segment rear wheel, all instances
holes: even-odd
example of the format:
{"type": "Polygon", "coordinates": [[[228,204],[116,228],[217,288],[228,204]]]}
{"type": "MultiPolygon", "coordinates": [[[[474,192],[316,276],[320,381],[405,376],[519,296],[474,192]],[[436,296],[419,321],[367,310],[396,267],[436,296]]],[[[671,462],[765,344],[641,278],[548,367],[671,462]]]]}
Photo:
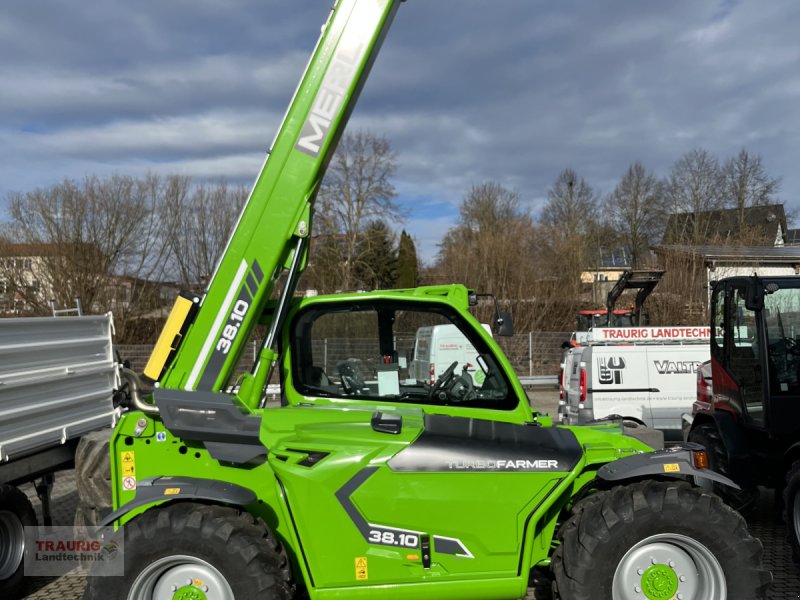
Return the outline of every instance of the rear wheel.
{"type": "Polygon", "coordinates": [[[25,494],[20,491],[15,487],[8,485],[0,485],[0,598],[18,598],[23,581],[23,562],[25,546],[24,527],[37,525],[36,518],[33,507],[25,494]]]}
{"type": "Polygon", "coordinates": [[[800,564],[800,460],[793,463],[786,477],[786,485],[783,492],[783,498],[784,510],[783,514],[786,525],[787,539],[792,549],[793,559],[800,564]]]}
{"type": "Polygon", "coordinates": [[[110,447],[111,429],[106,429],[91,432],[82,436],[76,450],[75,461],[76,486],[78,494],[78,501],[74,522],[77,531],[85,532],[86,527],[97,526],[105,515],[112,511],[112,499],[110,465],[110,447]]]}
{"type": "MultiPolygon", "coordinates": [[[[688,441],[700,444],[706,448],[710,469],[720,474],[730,478],[730,469],[726,450],[717,429],[713,424],[706,423],[693,428],[688,435],[688,441]]],[[[697,478],[695,482],[699,487],[713,492],[719,496],[730,506],[744,515],[750,514],[756,507],[759,495],[757,489],[751,488],[736,489],[705,478],[697,478]]]]}
{"type": "Polygon", "coordinates": [[[749,535],[743,518],[714,496],[683,482],[644,481],[616,488],[593,499],[584,508],[576,507],[574,516],[561,527],[559,534],[561,543],[554,553],[552,565],[560,598],[574,600],[605,598],[616,600],[726,600],[755,600],[765,598],[772,575],[761,567],[762,545],[749,535]]]}
{"type": "Polygon", "coordinates": [[[150,509],[124,526],[124,577],[89,577],[84,600],[143,600],[196,598],[206,600],[230,600],[250,598],[269,600],[289,600],[294,592],[288,559],[282,547],[263,522],[246,512],[227,507],[185,503],[150,509]]]}

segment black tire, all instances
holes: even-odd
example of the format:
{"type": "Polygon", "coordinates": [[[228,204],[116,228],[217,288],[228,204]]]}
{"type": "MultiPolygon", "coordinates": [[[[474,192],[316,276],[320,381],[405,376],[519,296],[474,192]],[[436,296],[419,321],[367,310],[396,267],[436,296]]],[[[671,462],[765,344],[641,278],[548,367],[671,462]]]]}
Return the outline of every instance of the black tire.
{"type": "MultiPolygon", "coordinates": [[[[714,424],[705,423],[691,430],[688,436],[688,441],[700,444],[705,447],[709,461],[709,468],[724,476],[731,478],[727,454],[721,438],[714,424]]],[[[730,506],[745,516],[752,514],[757,506],[759,495],[758,489],[752,488],[742,488],[738,490],[729,486],[703,478],[698,478],[695,482],[699,487],[713,492],[719,496],[730,506]]]]}
{"type": "MultiPolygon", "coordinates": [[[[90,575],[83,600],[128,600],[131,592],[133,600],[152,600],[152,591],[142,590],[134,594],[134,584],[151,576],[166,585],[170,582],[167,573],[170,568],[183,567],[195,561],[202,561],[212,568],[230,588],[235,599],[289,600],[294,594],[289,561],[284,550],[263,521],[243,511],[228,507],[187,503],[177,503],[151,509],[124,525],[124,577],[99,577],[90,575]],[[176,561],[159,574],[158,566],[171,560],[176,561]]],[[[197,576],[190,572],[190,578],[203,581],[214,581],[200,571],[197,576]]],[[[179,587],[183,586],[187,572],[183,572],[179,587]]]]}
{"type": "Polygon", "coordinates": [[[36,515],[33,507],[25,494],[15,487],[3,484],[0,488],[0,598],[19,598],[22,590],[23,578],[24,527],[37,525],[36,515]]]}
{"type": "Polygon", "coordinates": [[[75,457],[75,466],[76,484],[79,500],[85,507],[97,509],[110,508],[112,503],[111,475],[110,470],[110,440],[113,429],[104,429],[91,432],[82,436],[76,450],[75,457]]]}
{"type": "Polygon", "coordinates": [[[560,544],[553,555],[552,566],[556,581],[557,597],[570,600],[594,600],[598,598],[625,600],[645,597],[643,592],[635,593],[636,582],[658,587],[663,597],[676,598],[685,585],[705,585],[716,576],[720,581],[715,591],[705,590],[702,600],[756,600],[765,598],[772,576],[761,567],[762,543],[749,535],[743,518],[715,496],[686,483],[649,480],[625,485],[603,493],[563,524],[559,531],[560,544]],[[645,557],[657,555],[656,563],[642,562],[642,571],[635,571],[639,564],[630,558],[644,552],[645,557]],[[669,578],[674,579],[675,590],[666,590],[662,587],[669,578]],[[615,578],[618,584],[631,592],[613,593],[615,578]],[[704,574],[704,567],[710,565],[710,577],[697,576],[692,569],[704,574]],[[677,576],[689,573],[688,582],[679,584],[677,576]],[[677,566],[667,564],[674,556],[677,566]],[[721,590],[723,579],[727,594],[721,590]]]}
{"type": "Polygon", "coordinates": [[[786,477],[786,485],[783,491],[783,516],[786,527],[786,536],[792,550],[793,559],[796,563],[800,563],[800,461],[796,461],[792,465],[786,477]]]}

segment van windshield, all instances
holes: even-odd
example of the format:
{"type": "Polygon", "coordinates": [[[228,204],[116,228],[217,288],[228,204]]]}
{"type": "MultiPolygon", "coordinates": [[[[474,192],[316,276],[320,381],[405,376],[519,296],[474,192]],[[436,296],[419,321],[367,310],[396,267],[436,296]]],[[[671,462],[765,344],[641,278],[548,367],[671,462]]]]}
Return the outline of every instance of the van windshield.
{"type": "Polygon", "coordinates": [[[295,320],[292,353],[292,369],[295,388],[306,396],[389,401],[407,403],[449,405],[457,404],[482,408],[513,409],[517,403],[513,390],[484,338],[457,314],[435,304],[427,309],[414,304],[372,300],[304,310],[295,320]]]}

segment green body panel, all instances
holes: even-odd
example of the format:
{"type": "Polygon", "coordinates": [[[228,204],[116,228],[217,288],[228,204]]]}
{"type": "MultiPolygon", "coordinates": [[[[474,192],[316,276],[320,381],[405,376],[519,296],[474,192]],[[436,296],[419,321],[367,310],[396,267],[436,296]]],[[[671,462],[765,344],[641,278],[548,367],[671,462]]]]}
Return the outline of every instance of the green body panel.
{"type": "Polygon", "coordinates": [[[193,324],[186,333],[168,369],[159,381],[164,388],[220,390],[229,379],[250,332],[255,326],[272,291],[280,269],[288,263],[296,245],[291,240],[309,236],[312,204],[324,171],[400,0],[339,0],[333,10],[259,176],[209,285],[193,324]]]}
{"type": "MultiPolygon", "coordinates": [[[[261,419],[260,441],[270,450],[266,463],[246,468],[224,464],[212,458],[201,444],[175,439],[160,422],[135,411],[123,416],[112,442],[112,475],[115,486],[115,507],[134,499],[135,491],[124,491],[120,485],[132,452],[136,479],[168,475],[224,480],[252,489],[260,501],[247,509],[263,518],[290,551],[296,575],[303,576],[313,598],[365,598],[380,589],[381,598],[517,598],[524,594],[531,566],[548,563],[554,526],[576,492],[594,478],[592,463],[601,464],[648,448],[612,427],[571,428],[586,451],[571,472],[397,472],[386,462],[413,443],[424,430],[424,414],[430,407],[406,406],[393,408],[404,420],[399,436],[374,431],[369,423],[375,411],[392,409],[379,403],[355,402],[348,405],[291,406],[254,411],[261,419]],[[471,556],[435,553],[429,570],[422,566],[418,540],[410,540],[407,546],[369,543],[341,501],[342,489],[367,470],[372,473],[346,495],[367,524],[398,530],[393,542],[400,543],[399,531],[460,540],[471,556]],[[327,454],[312,467],[300,465],[311,451],[327,454]],[[357,579],[356,563],[360,559],[367,560],[367,578],[357,579]],[[135,435],[140,418],[149,421],[141,434],[135,435]]],[[[121,524],[144,511],[145,507],[126,514],[121,524]]]]}

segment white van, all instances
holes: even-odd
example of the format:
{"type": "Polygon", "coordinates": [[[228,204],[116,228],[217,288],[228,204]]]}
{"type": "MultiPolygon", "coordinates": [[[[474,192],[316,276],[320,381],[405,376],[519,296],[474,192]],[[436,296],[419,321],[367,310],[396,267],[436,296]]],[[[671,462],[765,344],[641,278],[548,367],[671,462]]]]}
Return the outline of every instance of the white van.
{"type": "Polygon", "coordinates": [[[649,327],[645,328],[594,329],[586,346],[570,349],[565,358],[565,383],[564,402],[560,407],[560,421],[569,424],[583,424],[614,415],[663,431],[667,440],[681,440],[681,414],[690,411],[697,394],[697,371],[700,364],[710,359],[708,327],[649,327]]]}
{"type": "MultiPolygon", "coordinates": [[[[453,362],[458,362],[457,373],[461,374],[466,365],[466,371],[471,377],[476,386],[482,385],[485,375],[482,370],[478,367],[477,360],[478,353],[470,342],[454,324],[421,327],[417,330],[414,351],[414,356],[410,371],[411,377],[417,380],[433,384],[453,362]]],[[[487,324],[481,325],[491,336],[491,327],[487,324]]]]}

